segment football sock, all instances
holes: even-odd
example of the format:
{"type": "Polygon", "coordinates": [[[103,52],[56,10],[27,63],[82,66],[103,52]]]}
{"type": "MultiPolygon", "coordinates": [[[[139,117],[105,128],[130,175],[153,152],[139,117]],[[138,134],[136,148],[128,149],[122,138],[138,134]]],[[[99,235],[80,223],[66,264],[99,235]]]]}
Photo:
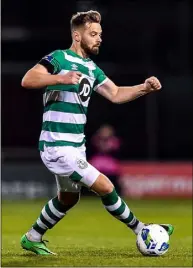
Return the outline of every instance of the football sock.
{"type": "Polygon", "coordinates": [[[58,197],[54,197],[56,198],[51,199],[43,208],[39,217],[30,230],[26,234],[28,239],[32,241],[41,241],[42,239],[42,237],[47,230],[52,228],[55,225],[65,216],[66,212],[69,208],[68,206],[64,206],[58,199],[58,197]]]}
{"type": "Polygon", "coordinates": [[[139,234],[137,233],[143,228],[144,224],[137,219],[134,215],[132,211],[128,208],[127,204],[118,196],[115,189],[112,189],[114,190],[110,193],[103,196],[101,196],[102,202],[109,213],[116,218],[127,225],[128,227],[132,229],[135,234],[139,234]]]}

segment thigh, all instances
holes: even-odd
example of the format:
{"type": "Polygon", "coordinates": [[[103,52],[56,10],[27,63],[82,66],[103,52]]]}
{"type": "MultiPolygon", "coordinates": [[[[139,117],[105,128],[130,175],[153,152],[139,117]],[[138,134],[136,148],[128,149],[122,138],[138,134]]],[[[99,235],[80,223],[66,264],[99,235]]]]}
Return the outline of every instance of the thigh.
{"type": "Polygon", "coordinates": [[[57,181],[64,183],[63,182],[62,178],[66,178],[65,179],[67,185],[69,181],[82,184],[90,188],[100,174],[100,172],[87,162],[85,154],[82,150],[74,147],[66,146],[64,147],[46,147],[43,153],[41,153],[41,157],[44,163],[49,170],[56,175],[58,175],[57,181]]]}
{"type": "Polygon", "coordinates": [[[73,181],[68,177],[70,176],[65,176],[55,175],[57,187],[57,190],[60,192],[80,192],[81,188],[81,187],[80,183],[77,183],[73,181]]]}

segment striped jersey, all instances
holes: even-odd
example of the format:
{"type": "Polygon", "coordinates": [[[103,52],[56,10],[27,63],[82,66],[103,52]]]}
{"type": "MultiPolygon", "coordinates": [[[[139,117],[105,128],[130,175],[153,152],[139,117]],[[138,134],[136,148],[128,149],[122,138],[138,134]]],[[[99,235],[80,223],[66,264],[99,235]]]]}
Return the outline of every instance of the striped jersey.
{"type": "Polygon", "coordinates": [[[104,73],[93,61],[88,58],[82,58],[70,49],[65,50],[57,50],[46,56],[42,60],[52,66],[52,74],[65,74],[70,71],[78,71],[82,73],[79,83],[75,85],[70,85],[63,84],[48,86],[46,88],[43,96],[44,108],[42,128],[39,140],[39,149],[43,152],[44,145],[49,146],[70,146],[79,147],[85,143],[84,127],[87,119],[87,109],[92,92],[108,80],[108,79],[104,73]]]}

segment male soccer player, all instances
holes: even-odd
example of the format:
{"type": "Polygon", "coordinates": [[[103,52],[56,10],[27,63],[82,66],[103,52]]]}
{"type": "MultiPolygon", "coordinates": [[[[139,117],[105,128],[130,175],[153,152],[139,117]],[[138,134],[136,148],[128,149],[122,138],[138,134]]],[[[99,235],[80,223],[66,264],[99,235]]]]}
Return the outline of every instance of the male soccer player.
{"type": "MultiPolygon", "coordinates": [[[[46,231],[56,225],[79,200],[81,185],[86,186],[96,193],[101,199],[104,206],[109,213],[125,224],[136,234],[145,225],[136,218],[125,202],[119,197],[111,181],[104,175],[87,162],[85,154],[85,145],[84,126],[86,122],[87,107],[93,90],[97,92],[109,100],[114,103],[124,103],[135,99],[148,93],[160,90],[161,86],[159,80],[155,77],[150,77],[142,84],[134,86],[130,86],[120,87],[114,84],[94,62],[88,56],[92,54],[98,54],[100,45],[102,41],[101,37],[102,31],[100,23],[101,17],[99,13],[91,10],[91,11],[78,13],[72,16],[71,23],[72,44],[70,48],[65,50],[57,50],[42,58],[39,63],[27,72],[22,80],[22,86],[26,88],[41,88],[45,87],[44,100],[44,108],[42,130],[40,135],[39,146],[42,161],[45,165],[55,176],[58,189],[58,194],[45,205],[41,212],[39,217],[30,230],[21,237],[21,246],[25,249],[40,255],[45,255],[54,254],[47,247],[42,238],[46,231]]],[[[173,233],[173,226],[169,224],[162,224],[169,234],[173,233]]]]}

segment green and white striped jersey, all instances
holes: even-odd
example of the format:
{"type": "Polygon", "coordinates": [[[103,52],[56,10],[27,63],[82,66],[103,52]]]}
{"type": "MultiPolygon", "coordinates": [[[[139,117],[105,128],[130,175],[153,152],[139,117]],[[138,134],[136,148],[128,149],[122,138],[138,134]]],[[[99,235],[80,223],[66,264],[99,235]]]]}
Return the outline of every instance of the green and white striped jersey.
{"type": "Polygon", "coordinates": [[[50,63],[53,68],[52,74],[65,74],[70,71],[80,71],[82,74],[78,85],[61,85],[47,86],[44,95],[44,105],[43,122],[39,142],[39,149],[43,152],[44,145],[49,146],[71,146],[78,147],[85,143],[84,127],[86,123],[87,110],[92,91],[97,89],[101,85],[107,81],[108,79],[104,73],[93,61],[88,58],[82,58],[70,49],[65,50],[57,50],[42,59],[50,63]]]}

